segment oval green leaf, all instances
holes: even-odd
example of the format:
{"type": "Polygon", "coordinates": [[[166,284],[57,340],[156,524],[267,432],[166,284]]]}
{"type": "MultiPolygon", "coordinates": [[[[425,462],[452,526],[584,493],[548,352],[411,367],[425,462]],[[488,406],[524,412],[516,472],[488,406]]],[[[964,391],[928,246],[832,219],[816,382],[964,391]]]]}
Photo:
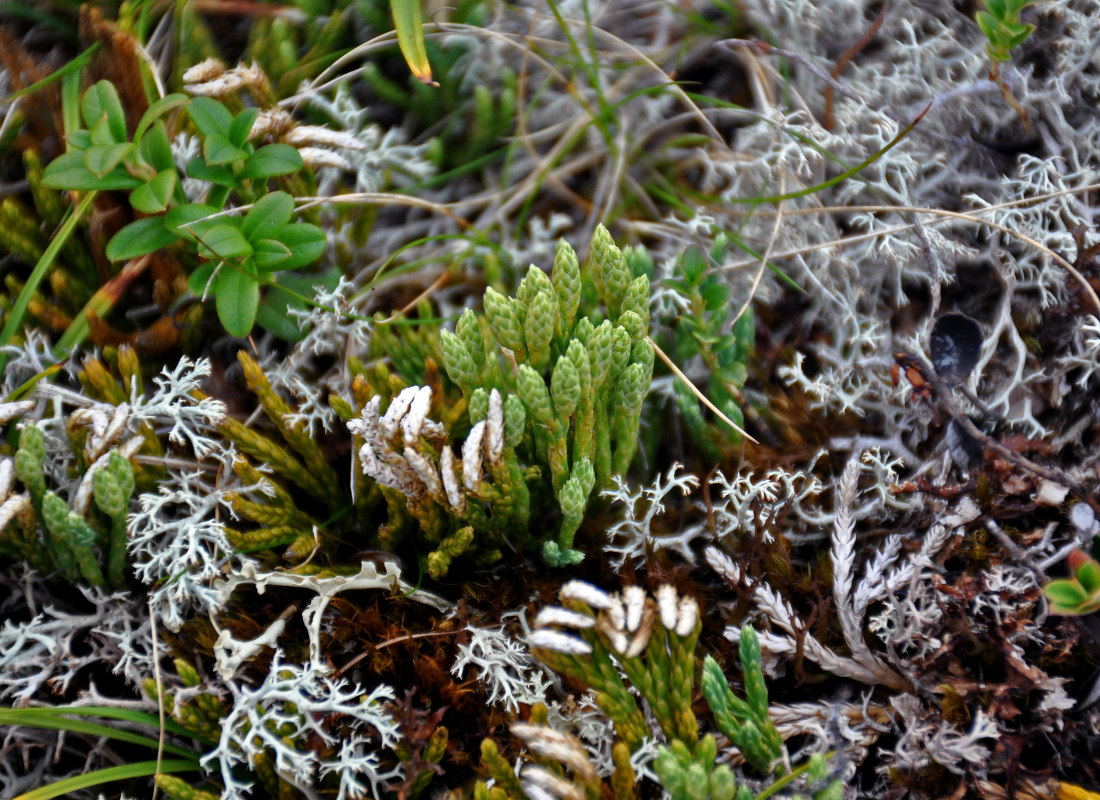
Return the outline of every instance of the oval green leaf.
{"type": "Polygon", "coordinates": [[[84,150],[92,145],[90,132],[86,129],[77,129],[67,134],[65,138],[67,143],[71,149],[84,150]]]}
{"type": "Polygon", "coordinates": [[[241,338],[246,337],[253,327],[259,305],[259,285],[256,277],[236,268],[224,266],[217,279],[215,289],[217,314],[223,326],[231,335],[241,338]]]}
{"type": "Polygon", "coordinates": [[[271,239],[261,239],[253,242],[253,261],[259,270],[272,270],[278,268],[280,264],[288,259],[291,254],[290,250],[284,243],[271,239]]]}
{"type": "Polygon", "coordinates": [[[137,211],[148,214],[156,214],[165,210],[177,185],[177,175],[174,169],[167,169],[158,173],[152,180],[134,190],[130,196],[131,206],[137,211]]]}
{"type": "Polygon", "coordinates": [[[236,177],[228,167],[208,165],[202,156],[198,156],[187,164],[187,174],[191,177],[218,185],[232,187],[237,185],[236,177]]]}
{"type": "Polygon", "coordinates": [[[149,131],[138,141],[138,151],[141,158],[159,172],[168,169],[176,169],[165,125],[162,121],[157,120],[149,131]]]}
{"type": "Polygon", "coordinates": [[[133,145],[129,143],[94,145],[83,152],[83,164],[86,169],[98,178],[102,178],[112,171],[133,150],[133,145]]]}
{"type": "Polygon", "coordinates": [[[256,150],[247,160],[238,177],[244,179],[259,179],[272,177],[297,171],[303,167],[302,158],[296,149],[286,144],[277,143],[266,145],[256,150]]]}
{"type": "Polygon", "coordinates": [[[134,221],[123,228],[114,235],[106,247],[106,256],[113,261],[127,260],[151,253],[173,243],[179,238],[176,232],[167,228],[164,216],[156,216],[134,221]]]}
{"type": "Polygon", "coordinates": [[[224,262],[206,261],[199,265],[191,274],[188,278],[188,290],[194,295],[201,298],[207,294],[208,287],[216,269],[224,262]]]}
{"type": "Polygon", "coordinates": [[[126,118],[116,89],[109,81],[101,80],[86,91],[81,102],[81,110],[86,124],[90,129],[97,124],[101,119],[105,119],[114,141],[120,143],[126,141],[126,118]]]}
{"type": "Polygon", "coordinates": [[[222,165],[245,159],[248,154],[230,141],[227,137],[220,134],[211,134],[206,137],[203,146],[203,153],[207,164],[211,166],[222,165]]]}
{"type": "Polygon", "coordinates": [[[100,188],[100,179],[87,170],[83,163],[83,153],[78,151],[71,151],[60,156],[48,164],[44,170],[42,182],[44,186],[54,189],[87,191],[100,188]]]}
{"type": "Polygon", "coordinates": [[[272,238],[290,221],[294,208],[293,198],[287,192],[277,191],[266,195],[256,202],[246,214],[241,224],[241,231],[249,241],[272,238]]]}
{"type": "Polygon", "coordinates": [[[220,218],[206,219],[212,215],[219,213],[220,209],[208,205],[188,203],[170,209],[166,216],[166,225],[177,232],[180,237],[195,241],[200,236],[204,236],[209,229],[220,223],[220,218]]]}
{"type": "Polygon", "coordinates": [[[1100,565],[1094,560],[1090,559],[1083,564],[1076,572],[1076,578],[1082,587],[1090,596],[1094,596],[1100,593],[1100,565]]]}
{"type": "Polygon", "coordinates": [[[1081,606],[1088,601],[1088,596],[1076,581],[1068,580],[1053,580],[1043,590],[1052,605],[1051,612],[1063,614],[1076,613],[1081,606]]]}
{"type": "Polygon", "coordinates": [[[239,228],[235,225],[222,223],[213,226],[199,237],[199,254],[207,257],[214,256],[223,259],[235,259],[252,254],[252,247],[242,234],[239,228]]]}
{"type": "Polygon", "coordinates": [[[215,134],[227,136],[233,121],[233,117],[229,110],[221,103],[208,97],[199,97],[193,99],[187,107],[190,116],[195,125],[205,137],[215,134]]]}
{"type": "Polygon", "coordinates": [[[231,144],[237,147],[242,147],[248,140],[251,129],[259,113],[259,109],[254,107],[244,109],[235,117],[231,126],[227,133],[227,137],[231,144]]]}
{"type": "Polygon", "coordinates": [[[285,226],[278,234],[276,238],[288,247],[291,254],[289,258],[278,266],[280,270],[293,269],[309,264],[314,261],[322,255],[326,246],[326,241],[324,232],[316,226],[306,223],[296,223],[285,226]]]}

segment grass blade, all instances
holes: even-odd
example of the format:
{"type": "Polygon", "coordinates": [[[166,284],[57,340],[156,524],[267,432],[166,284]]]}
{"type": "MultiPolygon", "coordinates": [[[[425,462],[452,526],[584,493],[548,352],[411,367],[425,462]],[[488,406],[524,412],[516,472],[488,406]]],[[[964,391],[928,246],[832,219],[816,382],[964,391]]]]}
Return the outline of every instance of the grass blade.
{"type": "Polygon", "coordinates": [[[422,18],[419,0],[390,0],[400,49],[414,76],[421,82],[430,85],[439,86],[432,78],[431,69],[426,52],[422,18]]]}
{"type": "MultiPolygon", "coordinates": [[[[23,289],[15,301],[3,328],[0,332],[0,348],[7,346],[15,332],[22,323],[31,298],[57,257],[61,249],[74,231],[78,223],[90,206],[96,194],[94,191],[85,194],[75,209],[71,209],[34,268],[23,289]]],[[[0,373],[3,373],[8,354],[0,352],[0,373]]]]}
{"type": "MultiPolygon", "coordinates": [[[[158,740],[153,738],[125,730],[79,719],[73,719],[52,714],[41,714],[37,708],[18,709],[0,708],[0,725],[56,730],[66,730],[74,733],[108,737],[112,739],[142,745],[155,750],[160,746],[158,740]]],[[[187,757],[194,757],[194,753],[181,747],[166,744],[164,749],[176,755],[187,757]]],[[[75,713],[71,709],[67,713],[75,713]]]]}
{"type": "Polygon", "coordinates": [[[159,771],[156,761],[148,761],[97,770],[43,786],[14,798],[14,800],[46,800],[79,790],[115,781],[160,774],[198,770],[199,766],[197,760],[168,760],[161,763],[159,771]]]}

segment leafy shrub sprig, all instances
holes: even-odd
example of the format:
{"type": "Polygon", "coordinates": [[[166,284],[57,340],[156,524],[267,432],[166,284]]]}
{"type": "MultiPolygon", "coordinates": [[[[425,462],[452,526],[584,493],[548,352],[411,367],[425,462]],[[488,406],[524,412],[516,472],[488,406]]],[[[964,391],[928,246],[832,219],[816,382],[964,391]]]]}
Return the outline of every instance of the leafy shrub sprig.
{"type": "MultiPolygon", "coordinates": [[[[313,262],[324,252],[325,236],[319,227],[306,223],[291,223],[294,201],[285,191],[267,192],[267,180],[301,170],[304,162],[296,149],[282,142],[257,146],[249,140],[260,109],[247,108],[234,115],[217,99],[170,94],[154,103],[142,117],[129,140],[126,119],[116,88],[102,80],[86,91],[80,106],[85,128],[70,132],[67,140],[73,149],[46,166],[43,185],[66,190],[130,190],[130,206],[143,216],[120,229],[107,244],[106,255],[114,261],[133,259],[154,252],[183,239],[204,262],[191,276],[188,286],[195,295],[213,294],[220,323],[234,336],[246,337],[261,312],[261,286],[274,284],[272,273],[296,269],[313,262]],[[202,138],[202,152],[186,165],[187,176],[211,184],[203,203],[186,203],[170,147],[167,129],[162,118],[171,111],[184,106],[202,138]],[[244,216],[223,213],[231,195],[255,203],[244,216]]],[[[267,314],[273,324],[278,315],[267,314]]]]}

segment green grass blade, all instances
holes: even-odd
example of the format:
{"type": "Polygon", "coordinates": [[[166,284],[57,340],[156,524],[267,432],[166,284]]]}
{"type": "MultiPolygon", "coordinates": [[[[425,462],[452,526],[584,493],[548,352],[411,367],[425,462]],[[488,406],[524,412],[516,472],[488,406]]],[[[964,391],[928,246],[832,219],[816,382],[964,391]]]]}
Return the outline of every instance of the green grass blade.
{"type": "MultiPolygon", "coordinates": [[[[766,800],[779,792],[809,770],[809,763],[804,763],[778,778],[770,785],[766,787],[756,796],[755,800],[766,800]]],[[[825,754],[826,759],[832,758],[834,754],[832,751],[825,754]]]]}
{"type": "MultiPolygon", "coordinates": [[[[78,70],[66,72],[62,77],[61,96],[63,122],[66,136],[83,127],[80,108],[81,72],[78,70]]],[[[66,152],[70,151],[73,147],[66,142],[66,152]]]]}
{"type": "MultiPolygon", "coordinates": [[[[107,737],[115,740],[128,742],[145,746],[155,750],[160,746],[157,739],[132,732],[92,722],[49,714],[41,714],[37,708],[18,709],[0,708],[0,725],[56,730],[64,730],[76,733],[107,737]]],[[[183,757],[195,757],[193,752],[175,745],[165,744],[164,750],[183,757]]]]}
{"type": "Polygon", "coordinates": [[[200,768],[197,760],[164,760],[158,769],[156,760],[152,760],[98,770],[59,781],[36,789],[14,798],[14,800],[47,800],[85,788],[103,785],[110,782],[167,773],[192,771],[200,768]]]}
{"type": "MultiPolygon", "coordinates": [[[[100,47],[100,43],[95,43],[56,71],[41,79],[7,96],[0,105],[7,105],[19,97],[33,93],[57,80],[62,78],[71,73],[78,73],[89,62],[91,57],[100,47]]],[[[0,4],[0,11],[5,7],[0,4]]]]}
{"type": "Polygon", "coordinates": [[[854,176],[875,162],[903,140],[920,121],[931,106],[931,102],[915,119],[892,139],[889,143],[862,162],[832,178],[819,184],[786,194],[761,197],[730,199],[726,201],[733,204],[745,204],[776,203],[813,194],[836,185],[854,176]]]}
{"type": "Polygon", "coordinates": [[[391,7],[400,49],[414,76],[424,84],[437,85],[432,79],[431,70],[426,51],[420,4],[420,0],[391,0],[391,7]]]}
{"type": "MultiPolygon", "coordinates": [[[[55,261],[60,251],[75,229],[78,223],[90,206],[97,192],[88,192],[82,199],[75,209],[70,209],[54,237],[35,266],[23,289],[15,301],[3,328],[0,332],[0,348],[7,346],[15,332],[22,323],[31,298],[55,261]]],[[[0,353],[0,373],[3,373],[7,358],[7,353],[0,353]]]]}
{"type": "MultiPolygon", "coordinates": [[[[43,715],[79,715],[123,720],[156,728],[160,728],[160,717],[155,713],[105,706],[50,706],[48,707],[35,707],[35,711],[43,715]]],[[[193,739],[200,740],[213,744],[217,744],[215,740],[199,736],[168,717],[165,721],[164,727],[167,732],[193,739]]]]}

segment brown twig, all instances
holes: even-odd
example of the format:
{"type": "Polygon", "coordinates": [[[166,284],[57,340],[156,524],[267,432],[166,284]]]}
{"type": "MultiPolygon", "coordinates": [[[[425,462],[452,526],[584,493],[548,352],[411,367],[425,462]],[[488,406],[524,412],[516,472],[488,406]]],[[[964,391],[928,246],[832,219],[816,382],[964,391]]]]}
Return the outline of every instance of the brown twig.
{"type": "MultiPolygon", "coordinates": [[[[886,0],[870,27],[861,38],[843,53],[829,76],[836,81],[853,58],[863,50],[871,41],[881,26],[883,22],[890,3],[886,0]]],[[[835,83],[829,83],[824,92],[824,100],[823,127],[827,130],[832,130],[833,124],[833,111],[834,89],[835,83]]]]}

